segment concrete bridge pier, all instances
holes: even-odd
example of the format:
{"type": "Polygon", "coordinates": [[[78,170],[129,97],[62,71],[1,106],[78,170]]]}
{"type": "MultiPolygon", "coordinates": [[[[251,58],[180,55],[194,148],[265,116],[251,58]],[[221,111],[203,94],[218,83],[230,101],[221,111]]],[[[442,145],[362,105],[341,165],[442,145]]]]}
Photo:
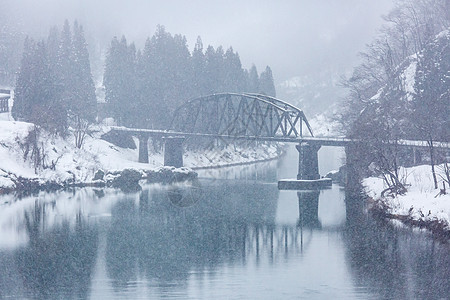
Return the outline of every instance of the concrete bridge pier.
{"type": "Polygon", "coordinates": [[[164,166],[173,166],[177,168],[179,168],[183,166],[183,143],[185,139],[184,137],[170,137],[170,136],[164,138],[164,166]]]}
{"type": "Polygon", "coordinates": [[[148,149],[148,145],[149,135],[144,133],[140,133],[142,134],[137,135],[139,142],[139,155],[138,162],[141,163],[149,163],[148,149]]]}
{"type": "Polygon", "coordinates": [[[302,143],[296,146],[297,151],[298,149],[299,155],[299,162],[297,180],[311,180],[320,179],[319,169],[318,164],[318,152],[321,146],[317,144],[306,143],[302,143]]]}
{"type": "Polygon", "coordinates": [[[299,212],[299,219],[298,223],[301,227],[317,229],[321,229],[321,223],[318,217],[319,197],[320,193],[319,189],[314,191],[297,191],[298,198],[299,212]]]}

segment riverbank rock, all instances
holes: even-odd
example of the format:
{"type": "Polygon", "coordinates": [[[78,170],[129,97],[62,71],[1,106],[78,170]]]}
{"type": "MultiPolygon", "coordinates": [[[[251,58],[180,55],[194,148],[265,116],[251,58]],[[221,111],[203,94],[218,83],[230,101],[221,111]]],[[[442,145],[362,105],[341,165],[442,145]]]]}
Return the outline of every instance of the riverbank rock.
{"type": "Polygon", "coordinates": [[[330,178],[334,182],[343,184],[346,180],[346,166],[344,165],[339,168],[339,170],[335,170],[328,172],[325,176],[326,178],[330,178]]]}
{"type": "Polygon", "coordinates": [[[144,171],[146,174],[146,178],[148,182],[153,183],[159,182],[160,183],[169,183],[190,180],[194,180],[198,178],[198,174],[189,168],[181,167],[182,168],[169,167],[165,166],[159,168],[155,170],[148,170],[144,171]]]}
{"type": "Polygon", "coordinates": [[[104,178],[105,172],[103,170],[99,170],[94,174],[93,181],[103,180],[104,178]]]}
{"type": "Polygon", "coordinates": [[[137,191],[141,189],[141,187],[138,181],[142,179],[142,173],[136,170],[132,169],[125,169],[113,178],[111,182],[111,186],[115,188],[120,188],[121,190],[126,192],[137,191]]]}
{"type": "Polygon", "coordinates": [[[119,188],[125,192],[135,192],[142,189],[138,182],[142,179],[146,179],[151,183],[158,183],[169,184],[171,183],[197,179],[198,174],[189,168],[161,167],[154,170],[145,170],[127,169],[120,171],[106,172],[102,170],[98,170],[94,175],[92,181],[84,182],[76,182],[73,172],[69,171],[66,180],[60,182],[52,181],[46,181],[36,178],[28,178],[18,177],[13,174],[0,170],[0,194],[5,194],[15,192],[21,195],[27,195],[41,191],[54,191],[65,188],[71,188],[76,187],[80,188],[87,187],[108,187],[119,188]]]}

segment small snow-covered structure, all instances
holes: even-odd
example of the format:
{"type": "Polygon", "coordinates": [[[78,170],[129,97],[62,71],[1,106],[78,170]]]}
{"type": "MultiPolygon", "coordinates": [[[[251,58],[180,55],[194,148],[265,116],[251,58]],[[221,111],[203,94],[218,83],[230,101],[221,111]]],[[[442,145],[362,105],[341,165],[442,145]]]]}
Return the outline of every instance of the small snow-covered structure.
{"type": "Polygon", "coordinates": [[[9,100],[11,96],[11,91],[7,89],[0,89],[0,113],[5,113],[9,112],[9,100]]]}

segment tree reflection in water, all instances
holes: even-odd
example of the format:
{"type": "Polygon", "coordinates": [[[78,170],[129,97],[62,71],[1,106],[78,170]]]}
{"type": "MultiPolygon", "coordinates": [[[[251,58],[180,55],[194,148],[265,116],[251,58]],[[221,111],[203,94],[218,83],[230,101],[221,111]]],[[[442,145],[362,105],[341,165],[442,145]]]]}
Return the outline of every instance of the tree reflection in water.
{"type": "Polygon", "coordinates": [[[398,228],[385,222],[377,221],[364,214],[362,209],[355,209],[351,207],[360,204],[361,199],[347,198],[347,209],[352,215],[347,218],[347,223],[344,232],[344,238],[346,245],[346,255],[353,274],[353,279],[357,287],[363,287],[383,299],[447,299],[450,294],[450,249],[448,244],[435,247],[437,242],[429,238],[426,233],[416,233],[412,235],[410,230],[398,228]]]}
{"type": "Polygon", "coordinates": [[[330,227],[323,212],[325,202],[329,206],[336,194],[313,192],[294,192],[284,199],[275,185],[260,182],[218,181],[214,182],[202,181],[203,188],[199,183],[148,187],[138,194],[102,194],[85,193],[83,197],[69,194],[65,202],[59,195],[56,202],[33,200],[26,205],[22,201],[11,205],[11,211],[20,211],[20,219],[12,213],[6,216],[17,230],[25,228],[29,242],[24,246],[0,250],[0,297],[48,299],[57,298],[120,297],[124,295],[143,295],[147,292],[164,297],[190,295],[192,285],[201,286],[210,294],[212,283],[225,279],[237,284],[229,274],[246,278],[248,271],[259,278],[276,273],[271,283],[278,286],[287,280],[279,277],[290,271],[296,283],[292,293],[300,293],[311,285],[309,272],[315,272],[324,260],[323,254],[336,260],[339,270],[331,268],[317,271],[317,280],[337,280],[324,272],[344,271],[340,285],[348,284],[338,291],[344,299],[349,288],[353,297],[384,299],[445,299],[450,292],[450,246],[434,242],[425,235],[398,229],[381,222],[376,222],[363,213],[361,196],[346,198],[347,223],[330,227]],[[277,221],[279,211],[290,212],[277,221]],[[19,204],[26,208],[14,210],[19,204]],[[95,217],[87,219],[90,213],[95,217]]]}
{"type": "Polygon", "coordinates": [[[136,281],[141,276],[145,276],[147,281],[163,289],[168,285],[175,284],[179,287],[185,286],[192,273],[212,272],[224,265],[245,265],[248,259],[255,259],[257,265],[262,258],[271,263],[286,259],[290,252],[301,253],[305,245],[303,241],[303,229],[316,230],[321,228],[318,216],[319,191],[299,192],[299,222],[290,226],[285,225],[281,226],[275,224],[275,219],[279,192],[275,185],[257,183],[251,184],[224,181],[214,185],[208,185],[207,193],[198,185],[145,190],[140,194],[138,203],[127,201],[120,202],[113,208],[111,225],[107,235],[106,262],[107,272],[117,290],[121,290],[136,281]]]}
{"type": "Polygon", "coordinates": [[[274,185],[258,184],[250,188],[248,183],[230,185],[225,182],[217,185],[208,186],[208,193],[204,193],[198,185],[191,187],[144,190],[140,196],[138,206],[130,202],[121,202],[113,209],[111,226],[107,238],[107,248],[106,257],[108,274],[119,285],[125,284],[136,278],[137,274],[144,274],[149,280],[155,279],[162,285],[174,281],[178,283],[186,281],[190,273],[196,270],[213,269],[224,263],[244,261],[246,251],[259,251],[271,247],[262,245],[270,240],[270,231],[274,231],[274,224],[278,191],[274,185]]]}
{"type": "Polygon", "coordinates": [[[41,204],[37,199],[33,212],[25,211],[26,229],[29,236],[29,242],[27,246],[20,249],[15,253],[15,262],[25,288],[24,294],[28,294],[37,299],[51,299],[72,298],[87,299],[97,250],[97,232],[88,226],[80,214],[77,215],[75,228],[71,228],[67,222],[60,225],[56,225],[50,230],[46,230],[45,210],[48,203],[41,204]]]}

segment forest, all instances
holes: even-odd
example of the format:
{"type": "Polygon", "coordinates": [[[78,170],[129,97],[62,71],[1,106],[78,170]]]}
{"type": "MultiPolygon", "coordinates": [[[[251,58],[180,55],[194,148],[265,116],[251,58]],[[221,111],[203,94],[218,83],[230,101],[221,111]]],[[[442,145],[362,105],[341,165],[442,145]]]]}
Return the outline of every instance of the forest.
{"type": "Polygon", "coordinates": [[[255,65],[248,70],[243,68],[238,53],[231,47],[225,51],[221,45],[216,48],[210,45],[204,50],[201,38],[198,38],[192,53],[189,50],[186,38],[179,34],[173,35],[166,31],[164,26],[158,26],[155,34],[147,39],[144,49],[138,50],[133,43],[128,43],[125,36],[119,38],[113,37],[106,54],[103,81],[106,105],[98,105],[95,86],[91,71],[87,44],[84,35],[83,27],[75,21],[72,28],[67,19],[61,31],[56,27],[51,28],[47,40],[35,41],[28,36],[25,40],[22,57],[15,85],[15,98],[12,114],[15,119],[31,122],[55,133],[66,134],[69,127],[74,128],[78,136],[82,135],[90,124],[96,121],[97,114],[101,112],[103,117],[112,117],[118,125],[143,128],[169,128],[172,112],[186,101],[196,97],[223,92],[257,92],[272,96],[276,95],[272,71],[268,65],[259,75],[255,65]]]}
{"type": "Polygon", "coordinates": [[[448,164],[444,165],[444,178],[437,178],[434,166],[446,161],[447,152],[434,148],[434,142],[450,142],[450,1],[432,0],[400,0],[385,18],[385,24],[379,34],[366,48],[361,54],[362,62],[343,83],[349,92],[339,117],[344,133],[348,137],[360,140],[361,144],[354,148],[354,159],[362,178],[374,169],[384,176],[386,182],[394,193],[404,193],[406,189],[397,168],[406,162],[413,154],[398,147],[397,142],[402,139],[427,141],[428,147],[427,156],[431,164],[435,188],[442,179],[449,185],[448,164]]]}
{"type": "MultiPolygon", "coordinates": [[[[72,127],[76,141],[79,148],[90,124],[98,120],[98,115],[114,118],[115,124],[133,127],[161,129],[169,127],[173,111],[187,100],[204,95],[223,92],[253,92],[276,96],[273,74],[269,65],[260,74],[254,65],[248,70],[243,68],[238,53],[231,46],[226,50],[222,47],[204,46],[199,36],[191,52],[184,35],[168,33],[163,25],[158,25],[153,36],[148,37],[143,49],[139,49],[125,37],[113,37],[104,57],[104,70],[101,83],[94,84],[83,27],[76,20],[72,26],[66,20],[61,31],[56,27],[51,28],[46,40],[35,41],[32,37],[26,37],[17,74],[13,72],[18,54],[14,47],[18,35],[2,35],[0,58],[3,63],[0,72],[2,82],[15,82],[15,98],[12,114],[15,119],[32,122],[54,133],[66,134],[72,127]],[[105,103],[98,103],[97,91],[104,88],[105,103]]],[[[448,142],[450,138],[449,104],[450,94],[450,0],[396,0],[394,8],[384,17],[384,25],[378,35],[360,55],[362,61],[342,83],[348,92],[341,106],[338,118],[344,135],[361,142],[355,148],[356,169],[364,178],[374,169],[384,176],[393,193],[406,190],[397,171],[399,165],[406,164],[414,154],[397,147],[397,141],[404,139],[427,141],[429,147],[424,159],[430,159],[436,189],[440,179],[450,184],[448,167],[444,172],[447,176],[443,179],[437,177],[434,166],[446,161],[446,153],[434,147],[434,142],[448,142]]]]}
{"type": "Polygon", "coordinates": [[[110,104],[114,117],[119,123],[127,126],[149,128],[168,128],[171,120],[170,116],[174,110],[187,100],[198,97],[221,92],[250,92],[261,93],[271,96],[276,96],[273,75],[269,66],[260,75],[254,65],[249,70],[243,69],[238,53],[231,47],[225,51],[222,46],[215,48],[210,45],[204,49],[202,41],[199,36],[191,54],[188,48],[186,38],[178,34],[172,36],[163,26],[158,26],[155,34],[146,41],[144,49],[138,51],[133,43],[128,43],[125,37],[113,39],[106,58],[104,77],[103,81],[106,95],[106,102],[110,104]]]}

